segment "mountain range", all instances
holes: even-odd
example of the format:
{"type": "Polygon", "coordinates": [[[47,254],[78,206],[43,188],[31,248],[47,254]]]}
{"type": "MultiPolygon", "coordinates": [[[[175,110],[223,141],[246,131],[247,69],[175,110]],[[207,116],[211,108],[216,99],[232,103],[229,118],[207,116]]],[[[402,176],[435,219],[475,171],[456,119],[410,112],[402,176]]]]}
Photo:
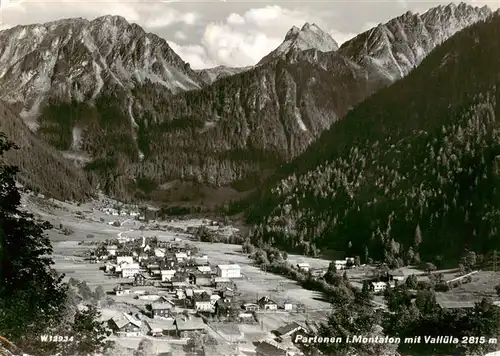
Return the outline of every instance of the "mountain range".
{"type": "Polygon", "coordinates": [[[500,214],[500,129],[499,112],[500,44],[492,39],[500,34],[500,16],[496,15],[485,21],[480,21],[448,39],[434,50],[407,76],[368,98],[327,130],[300,156],[282,169],[282,180],[272,184],[248,210],[248,220],[254,223],[252,234],[254,241],[267,242],[307,254],[317,251],[347,251],[348,255],[360,255],[362,260],[384,260],[394,266],[430,261],[441,266],[448,262],[454,266],[467,250],[490,257],[499,246],[500,214]]]}
{"type": "MultiPolygon", "coordinates": [[[[217,68],[195,72],[171,49],[166,41],[117,16],[104,16],[91,21],[77,18],[11,28],[0,32],[0,98],[9,108],[9,114],[23,119],[15,124],[28,127],[21,139],[30,144],[36,140],[50,151],[46,157],[74,161],[73,174],[79,177],[85,172],[88,182],[65,190],[58,195],[87,196],[89,186],[124,199],[132,197],[183,200],[194,198],[188,192],[206,195],[205,187],[217,191],[225,189],[230,200],[258,187],[263,180],[300,155],[325,131],[362,101],[410,73],[436,47],[462,29],[491,17],[490,9],[452,4],[431,9],[422,15],[407,13],[357,36],[339,48],[334,39],[313,24],[305,24],[301,29],[294,27],[287,33],[282,44],[252,68],[217,68]]],[[[46,178],[32,178],[25,182],[44,191],[46,178]]],[[[19,154],[29,156],[31,151],[24,148],[19,154]]]]}

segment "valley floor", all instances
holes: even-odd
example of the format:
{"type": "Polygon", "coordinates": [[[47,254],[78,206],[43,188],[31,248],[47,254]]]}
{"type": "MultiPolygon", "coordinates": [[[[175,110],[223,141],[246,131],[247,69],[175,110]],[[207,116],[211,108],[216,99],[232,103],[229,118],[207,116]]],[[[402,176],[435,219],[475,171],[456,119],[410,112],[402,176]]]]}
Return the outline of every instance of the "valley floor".
{"type": "MultiPolygon", "coordinates": [[[[252,302],[266,295],[279,304],[285,301],[295,304],[303,303],[308,312],[302,313],[277,312],[260,314],[260,323],[256,325],[248,324],[239,325],[247,343],[240,345],[240,354],[247,354],[256,348],[250,343],[272,337],[271,331],[294,320],[325,319],[330,309],[330,304],[322,300],[319,293],[301,288],[297,283],[281,276],[265,272],[252,265],[252,260],[242,253],[240,245],[192,241],[189,233],[165,231],[166,226],[174,227],[186,230],[190,226],[198,226],[202,223],[201,219],[166,222],[156,222],[150,225],[143,231],[138,230],[142,223],[133,219],[108,215],[93,202],[79,205],[66,203],[29,196],[24,196],[23,201],[24,207],[50,222],[56,227],[69,228],[73,232],[68,235],[61,234],[60,229],[53,229],[47,232],[53,242],[55,269],[66,274],[66,279],[73,278],[86,282],[92,290],[98,286],[102,286],[105,292],[110,293],[120,280],[106,275],[99,268],[103,264],[89,264],[81,255],[90,249],[89,242],[122,237],[140,238],[142,236],[156,236],[160,240],[170,240],[176,238],[187,240],[199,249],[199,253],[207,255],[211,265],[226,264],[239,264],[243,278],[235,280],[238,290],[245,299],[252,302]],[[122,223],[120,227],[109,225],[117,219],[122,223]]],[[[121,312],[138,312],[148,301],[135,299],[131,296],[119,296],[111,295],[116,301],[112,307],[102,309],[102,319],[106,320],[121,312]]],[[[154,340],[158,352],[175,351],[175,355],[183,355],[182,349],[168,340],[154,340]]],[[[290,255],[289,260],[294,263],[307,262],[313,267],[327,267],[330,261],[290,255]]],[[[128,349],[136,349],[142,337],[128,337],[114,339],[119,344],[128,349]]],[[[230,343],[215,333],[221,343],[230,343]]]]}

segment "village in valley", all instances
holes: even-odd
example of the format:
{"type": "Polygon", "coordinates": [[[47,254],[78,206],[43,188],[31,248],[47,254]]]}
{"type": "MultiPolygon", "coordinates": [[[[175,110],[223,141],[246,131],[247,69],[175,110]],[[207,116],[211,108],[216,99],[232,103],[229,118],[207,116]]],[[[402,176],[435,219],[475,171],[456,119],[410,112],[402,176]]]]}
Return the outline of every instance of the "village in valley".
{"type": "MultiPolygon", "coordinates": [[[[259,317],[257,312],[304,312],[301,307],[290,302],[278,303],[265,294],[257,300],[252,300],[239,291],[236,281],[245,278],[242,274],[240,265],[234,264],[220,264],[212,266],[207,256],[185,241],[174,237],[171,241],[161,242],[155,237],[142,237],[135,239],[124,238],[119,241],[105,241],[99,244],[89,257],[89,263],[105,264],[100,269],[108,276],[116,278],[116,286],[112,289],[116,299],[136,306],[141,310],[135,315],[125,312],[108,319],[108,325],[115,335],[122,337],[147,335],[152,337],[174,340],[188,339],[196,335],[206,344],[218,345],[220,337],[234,345],[245,342],[244,334],[238,326],[258,326],[259,317]]],[[[277,337],[285,338],[303,327],[293,322],[283,325],[275,330],[277,337]]],[[[256,349],[257,354],[269,355],[269,351],[259,352],[262,348],[280,348],[277,344],[261,340],[256,349]]],[[[296,356],[301,353],[297,349],[296,356]]]]}
{"type": "MultiPolygon", "coordinates": [[[[49,232],[54,244],[55,268],[66,276],[81,305],[94,304],[100,311],[102,320],[111,333],[110,338],[121,348],[118,354],[132,353],[145,338],[153,344],[157,355],[224,355],[289,356],[306,354],[294,342],[296,335],[311,336],[317,335],[322,323],[326,322],[332,306],[321,293],[305,289],[289,278],[264,271],[242,250],[241,244],[211,242],[229,238],[240,231],[227,222],[199,218],[181,219],[159,219],[153,212],[151,217],[133,207],[110,208],[117,204],[105,198],[86,204],[78,205],[50,200],[41,200],[34,196],[24,196],[24,202],[39,210],[37,215],[52,222],[55,227],[49,232]],[[200,228],[212,235],[209,241],[199,241],[200,228]]],[[[286,259],[296,270],[320,280],[333,264],[338,275],[344,275],[354,287],[371,289],[374,309],[383,312],[387,309],[383,291],[407,280],[411,276],[418,283],[434,278],[426,271],[407,267],[391,270],[384,266],[360,264],[359,257],[347,257],[333,261],[290,254],[286,259]]],[[[484,294],[495,295],[493,283],[494,272],[473,271],[469,273],[458,273],[451,271],[440,271],[442,283],[454,284],[453,291],[438,291],[438,302],[444,308],[467,308],[473,306],[479,289],[484,294]]]]}
{"type": "MultiPolygon", "coordinates": [[[[28,195],[24,197],[24,205],[30,205],[39,217],[49,221],[55,226],[49,233],[54,245],[53,256],[56,270],[64,274],[82,307],[89,304],[97,306],[103,321],[111,333],[110,339],[120,347],[117,354],[135,351],[144,339],[151,341],[157,355],[304,355],[293,343],[292,336],[301,331],[313,335],[327,317],[331,307],[318,293],[305,290],[294,282],[283,277],[261,271],[242,250],[240,244],[201,242],[194,236],[201,226],[215,236],[226,238],[238,233],[238,229],[224,223],[206,219],[174,219],[163,222],[156,218],[154,208],[145,214],[135,207],[112,208],[116,203],[103,198],[99,202],[77,205],[28,195]]],[[[308,263],[297,262],[297,268],[308,268],[308,263]]]]}

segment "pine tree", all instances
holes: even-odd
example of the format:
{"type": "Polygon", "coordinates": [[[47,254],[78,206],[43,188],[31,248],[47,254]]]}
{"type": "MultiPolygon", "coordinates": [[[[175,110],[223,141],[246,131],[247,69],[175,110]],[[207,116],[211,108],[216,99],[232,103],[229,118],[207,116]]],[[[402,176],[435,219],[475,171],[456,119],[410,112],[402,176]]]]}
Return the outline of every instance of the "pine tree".
{"type": "Polygon", "coordinates": [[[86,311],[80,312],[76,310],[75,294],[70,292],[68,284],[62,282],[64,275],[58,275],[52,267],[54,262],[51,258],[52,247],[49,239],[44,232],[51,227],[50,223],[37,221],[33,215],[20,209],[20,194],[14,182],[18,168],[5,163],[1,158],[6,151],[17,148],[0,132],[0,333],[24,351],[38,356],[60,354],[87,354],[104,350],[106,333],[103,324],[98,321],[100,315],[92,306],[86,311]],[[73,336],[75,342],[65,343],[53,343],[41,342],[40,335],[53,333],[57,335],[73,336]]]}
{"type": "MultiPolygon", "coordinates": [[[[3,336],[12,341],[22,348],[24,343],[44,333],[58,317],[64,308],[67,288],[62,282],[63,276],[58,276],[51,267],[53,261],[48,257],[52,252],[51,243],[43,231],[51,227],[49,223],[37,221],[33,215],[20,209],[20,194],[15,184],[15,177],[18,171],[17,167],[6,165],[4,161],[0,161],[0,263],[2,267],[0,271],[0,329],[3,336]]],[[[0,134],[0,156],[11,149],[17,149],[15,145],[6,139],[5,135],[0,134]]]]}

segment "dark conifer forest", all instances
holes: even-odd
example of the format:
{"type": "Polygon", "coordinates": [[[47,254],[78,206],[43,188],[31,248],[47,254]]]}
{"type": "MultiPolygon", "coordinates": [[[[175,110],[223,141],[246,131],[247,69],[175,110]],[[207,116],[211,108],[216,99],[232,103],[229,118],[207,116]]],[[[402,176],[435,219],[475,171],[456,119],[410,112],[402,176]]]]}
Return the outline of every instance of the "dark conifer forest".
{"type": "Polygon", "coordinates": [[[254,240],[268,241],[292,250],[309,253],[314,249],[331,249],[345,251],[350,241],[352,246],[351,254],[387,260],[399,259],[412,264],[416,258],[443,262],[450,258],[454,261],[467,249],[485,253],[499,247],[499,170],[500,154],[499,97],[500,44],[492,39],[500,36],[500,19],[496,16],[486,22],[477,24],[457,34],[435,50],[408,77],[373,95],[327,131],[302,155],[281,172],[282,179],[270,189],[264,189],[258,202],[247,209],[248,221],[254,224],[254,240]]]}

